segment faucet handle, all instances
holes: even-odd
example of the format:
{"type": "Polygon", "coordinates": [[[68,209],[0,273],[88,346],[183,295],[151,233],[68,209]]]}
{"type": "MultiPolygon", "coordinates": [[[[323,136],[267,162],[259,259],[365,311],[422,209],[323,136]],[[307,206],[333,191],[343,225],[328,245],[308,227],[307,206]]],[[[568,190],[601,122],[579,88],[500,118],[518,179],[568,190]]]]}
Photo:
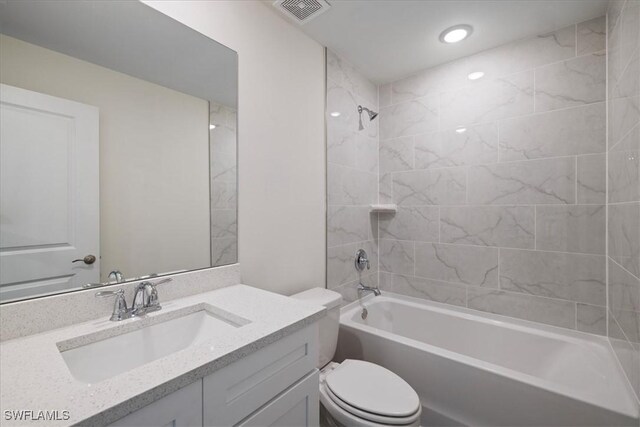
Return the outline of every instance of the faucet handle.
{"type": "Polygon", "coordinates": [[[156,286],[164,283],[171,282],[173,278],[170,277],[163,279],[154,283],[148,281],[147,283],[150,287],[148,298],[148,307],[152,309],[149,311],[159,310],[161,308],[158,297],[156,286]]]}
{"type": "Polygon", "coordinates": [[[363,249],[359,249],[356,253],[355,258],[355,266],[356,270],[360,271],[364,271],[365,265],[367,269],[370,269],[370,263],[367,254],[363,249]]]}
{"type": "Polygon", "coordinates": [[[116,291],[101,291],[96,293],[95,296],[100,298],[111,297],[115,297],[114,307],[113,312],[110,318],[111,321],[119,321],[130,317],[130,312],[128,309],[125,298],[123,289],[116,291]]]}

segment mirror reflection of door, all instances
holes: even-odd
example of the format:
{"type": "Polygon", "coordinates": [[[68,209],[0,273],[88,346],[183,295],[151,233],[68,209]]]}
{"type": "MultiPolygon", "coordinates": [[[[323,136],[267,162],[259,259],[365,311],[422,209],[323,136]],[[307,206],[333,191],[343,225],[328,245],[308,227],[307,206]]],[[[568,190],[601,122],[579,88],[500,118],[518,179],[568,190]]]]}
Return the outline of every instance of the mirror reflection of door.
{"type": "Polygon", "coordinates": [[[36,294],[51,294],[100,281],[99,238],[99,112],[96,107],[3,84],[0,91],[1,110],[0,167],[0,294],[2,300],[17,299],[36,294]]]}

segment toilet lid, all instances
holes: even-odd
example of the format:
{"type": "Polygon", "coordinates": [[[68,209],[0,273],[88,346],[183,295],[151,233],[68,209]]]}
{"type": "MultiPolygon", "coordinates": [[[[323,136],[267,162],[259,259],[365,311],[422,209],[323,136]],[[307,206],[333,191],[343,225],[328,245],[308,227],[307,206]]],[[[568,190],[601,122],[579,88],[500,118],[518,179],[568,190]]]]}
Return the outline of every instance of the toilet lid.
{"type": "Polygon", "coordinates": [[[419,410],[420,404],[417,394],[412,387],[396,374],[378,365],[364,361],[347,359],[325,377],[325,383],[332,393],[346,403],[358,409],[374,414],[390,417],[407,417],[413,415],[419,410]]]}

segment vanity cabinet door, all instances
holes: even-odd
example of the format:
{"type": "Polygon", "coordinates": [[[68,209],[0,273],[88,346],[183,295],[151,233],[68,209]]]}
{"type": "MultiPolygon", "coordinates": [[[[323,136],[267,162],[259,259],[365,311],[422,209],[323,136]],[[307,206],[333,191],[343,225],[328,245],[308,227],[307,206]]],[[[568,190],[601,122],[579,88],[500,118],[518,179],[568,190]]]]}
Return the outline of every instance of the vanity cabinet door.
{"type": "Polygon", "coordinates": [[[137,411],[130,414],[110,425],[110,427],[203,427],[202,409],[202,380],[197,381],[150,404],[137,411]]]}
{"type": "Polygon", "coordinates": [[[237,424],[315,370],[318,358],[317,349],[317,324],[314,324],[281,339],[203,378],[204,426],[228,426],[237,424]]]}
{"type": "Polygon", "coordinates": [[[318,426],[319,422],[319,373],[316,369],[315,371],[287,390],[253,414],[239,424],[238,427],[258,427],[275,426],[279,427],[288,426],[305,427],[318,426]]]}

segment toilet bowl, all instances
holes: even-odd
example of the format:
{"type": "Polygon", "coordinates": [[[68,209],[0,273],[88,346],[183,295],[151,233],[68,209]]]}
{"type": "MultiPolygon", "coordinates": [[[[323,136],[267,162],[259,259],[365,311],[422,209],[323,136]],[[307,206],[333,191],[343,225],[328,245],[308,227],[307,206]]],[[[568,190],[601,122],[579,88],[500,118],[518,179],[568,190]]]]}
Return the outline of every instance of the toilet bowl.
{"type": "Polygon", "coordinates": [[[322,288],[315,288],[292,296],[297,299],[327,307],[327,316],[320,321],[319,330],[319,340],[320,396],[322,420],[321,424],[332,426],[418,426],[420,421],[421,407],[418,395],[409,384],[396,374],[381,366],[365,361],[348,359],[340,363],[331,362],[336,350],[339,327],[339,314],[341,294],[322,288]]]}

